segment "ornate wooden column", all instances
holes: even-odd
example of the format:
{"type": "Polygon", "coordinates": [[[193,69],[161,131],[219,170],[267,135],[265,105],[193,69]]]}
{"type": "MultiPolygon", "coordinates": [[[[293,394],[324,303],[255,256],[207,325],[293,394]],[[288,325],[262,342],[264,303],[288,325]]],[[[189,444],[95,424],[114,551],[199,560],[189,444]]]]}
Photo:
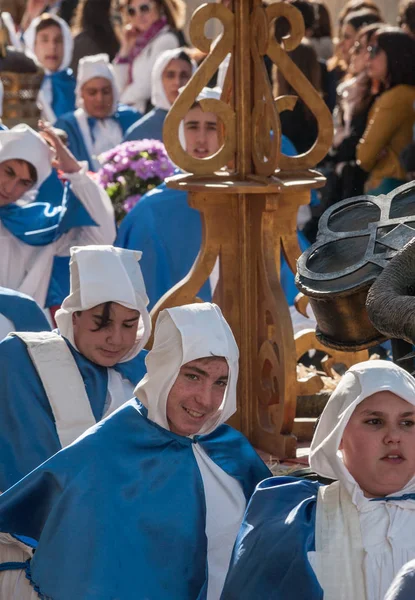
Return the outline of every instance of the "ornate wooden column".
{"type": "Polygon", "coordinates": [[[203,239],[200,252],[188,276],[164,296],[152,311],[154,316],[165,307],[194,302],[199,290],[212,271],[218,257],[220,262],[220,280],[215,296],[232,328],[240,348],[239,407],[232,424],[244,432],[255,446],[280,457],[294,455],[295,439],[292,435],[297,393],[296,350],[289,310],[279,279],[281,249],[293,270],[300,253],[295,232],[298,207],[309,203],[310,190],[323,184],[325,179],[311,168],[326,154],[332,138],[332,118],[321,97],[278,44],[272,34],[272,25],[276,18],[283,16],[291,23],[291,35],[285,41],[285,48],[291,50],[299,44],[305,32],[301,14],[290,5],[279,2],[263,9],[260,0],[234,0],[234,12],[219,4],[205,4],[195,11],[190,27],[191,43],[209,55],[176,101],[165,121],[164,142],[172,160],[188,173],[171,179],[167,185],[189,192],[189,204],[200,211],[203,224],[203,239]],[[183,150],[178,139],[179,125],[199,94],[229,52],[231,61],[221,100],[204,99],[200,103],[202,109],[216,114],[224,124],[223,147],[213,156],[204,160],[191,157],[183,150]],[[318,140],[310,151],[297,157],[288,157],[280,154],[281,130],[278,110],[293,108],[297,97],[289,96],[274,100],[263,60],[265,53],[271,58],[317,118],[319,129],[318,140]],[[214,47],[204,35],[205,23],[212,18],[220,19],[224,30],[214,47]]]}

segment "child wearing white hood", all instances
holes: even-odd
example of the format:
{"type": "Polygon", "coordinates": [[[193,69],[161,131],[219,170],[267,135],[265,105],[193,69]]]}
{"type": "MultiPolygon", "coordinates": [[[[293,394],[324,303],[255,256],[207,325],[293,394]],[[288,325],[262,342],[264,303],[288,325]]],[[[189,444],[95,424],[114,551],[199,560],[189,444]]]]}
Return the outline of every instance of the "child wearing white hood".
{"type": "Polygon", "coordinates": [[[62,114],[75,109],[75,81],[72,71],[69,67],[71,63],[73,50],[73,40],[71,31],[67,23],[57,15],[45,13],[34,19],[24,34],[24,43],[27,50],[41,65],[46,73],[38,96],[38,101],[42,110],[42,118],[53,125],[62,114]]]}
{"type": "Polygon", "coordinates": [[[55,315],[59,330],[54,332],[22,332],[9,334],[0,344],[0,377],[2,384],[0,392],[0,492],[5,490],[63,447],[71,443],[87,429],[112,412],[132,397],[134,388],[145,372],[142,351],[151,333],[151,323],[147,308],[148,300],[139,264],[141,253],[107,246],[71,247],[71,291],[55,315]]]}
{"type": "Polygon", "coordinates": [[[101,165],[98,159],[100,154],[111,149],[121,143],[125,132],[142,116],[135,109],[119,103],[119,94],[115,81],[113,68],[106,53],[92,56],[86,56],[79,61],[76,89],[76,103],[77,109],[61,116],[54,125],[68,134],[68,145],[74,155],[79,160],[87,160],[91,171],[98,171],[101,165]]]}
{"type": "Polygon", "coordinates": [[[328,486],[287,477],[277,477],[264,482],[259,486],[250,503],[239,534],[222,598],[226,600],[243,599],[326,600],[382,600],[397,571],[415,555],[415,379],[395,364],[385,361],[367,361],[353,366],[344,376],[324,409],[311,444],[310,465],[320,476],[338,481],[328,486]]]}
{"type": "Polygon", "coordinates": [[[32,559],[30,548],[16,545],[16,538],[0,537],[10,545],[0,545],[1,560],[9,564],[0,565],[0,595],[9,599],[24,600],[35,597],[27,576],[39,595],[59,600],[119,598],[123,600],[217,600],[220,595],[235,538],[246,504],[257,483],[270,473],[242,434],[223,423],[236,411],[236,388],[238,373],[238,349],[231,331],[217,305],[200,303],[166,310],[160,313],[156,326],[154,345],[146,359],[147,374],[135,390],[137,397],[36,470],[0,497],[0,532],[29,536],[37,549],[32,559]],[[10,567],[9,561],[30,559],[25,574],[22,566],[10,567]]]}
{"type": "Polygon", "coordinates": [[[151,82],[151,102],[154,108],[128,129],[125,136],[124,141],[147,139],[155,139],[163,141],[163,127],[165,118],[172,105],[178,96],[181,88],[186,85],[197,68],[196,62],[190,58],[187,50],[182,48],[172,50],[168,50],[160,54],[152,69],[151,82]]]}

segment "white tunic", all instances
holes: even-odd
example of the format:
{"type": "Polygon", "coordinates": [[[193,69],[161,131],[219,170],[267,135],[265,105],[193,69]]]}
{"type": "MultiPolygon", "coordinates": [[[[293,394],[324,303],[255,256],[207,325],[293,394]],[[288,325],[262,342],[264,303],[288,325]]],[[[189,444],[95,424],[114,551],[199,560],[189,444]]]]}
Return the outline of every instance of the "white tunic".
{"type": "Polygon", "coordinates": [[[97,223],[98,227],[81,227],[75,228],[64,234],[56,241],[44,246],[31,246],[22,242],[7,230],[0,221],[0,244],[2,250],[0,264],[0,285],[25,293],[33,297],[40,306],[44,306],[50,279],[54,256],[64,256],[69,255],[70,246],[76,246],[104,244],[112,244],[116,235],[116,231],[112,204],[106,192],[86,174],[87,166],[85,162],[82,170],[77,173],[63,175],[71,182],[73,191],[82,203],[93,220],[97,223]]]}
{"type": "Polygon", "coordinates": [[[99,155],[113,148],[122,142],[123,138],[123,132],[121,127],[115,120],[110,118],[98,120],[94,128],[94,140],[92,137],[90,129],[87,121],[88,117],[83,108],[78,108],[74,114],[83,137],[85,145],[93,163],[94,169],[99,170],[101,165],[98,159],[99,155]]]}

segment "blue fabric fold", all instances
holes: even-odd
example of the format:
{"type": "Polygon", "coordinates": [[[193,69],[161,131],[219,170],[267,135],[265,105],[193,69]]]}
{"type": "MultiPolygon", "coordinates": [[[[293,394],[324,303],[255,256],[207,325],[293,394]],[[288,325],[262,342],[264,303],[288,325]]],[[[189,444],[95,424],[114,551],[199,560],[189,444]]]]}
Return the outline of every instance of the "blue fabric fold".
{"type": "MultiPolygon", "coordinates": [[[[55,127],[64,130],[68,136],[68,146],[78,161],[87,161],[91,171],[96,170],[93,164],[77,121],[74,112],[68,112],[60,117],[55,124],[55,127]]],[[[110,117],[119,124],[124,135],[128,128],[141,117],[140,113],[131,107],[125,105],[119,104],[116,112],[110,117]]]]}
{"type": "Polygon", "coordinates": [[[0,314],[2,314],[14,324],[14,331],[20,332],[23,331],[50,331],[50,326],[44,313],[34,300],[29,296],[20,292],[6,288],[0,286],[0,314]]]}
{"type": "Polygon", "coordinates": [[[75,110],[75,95],[76,81],[70,68],[65,70],[59,71],[45,76],[44,81],[50,80],[52,87],[52,103],[51,105],[57,119],[59,117],[63,114],[75,110]]]}
{"type": "Polygon", "coordinates": [[[238,535],[222,595],[220,600],[323,600],[323,591],[307,558],[307,552],[315,551],[315,523],[318,483],[290,477],[273,477],[260,483],[251,499],[238,535]]]}
{"type": "MultiPolygon", "coordinates": [[[[207,573],[207,540],[205,530],[205,499],[202,479],[192,448],[193,441],[161,428],[147,419],[142,404],[133,399],[92,430],[89,434],[57,454],[0,497],[0,531],[28,536],[39,541],[30,566],[31,578],[42,594],[61,600],[97,600],[150,598],[154,600],[205,600],[207,573]]],[[[227,473],[243,482],[247,498],[253,491],[255,483],[268,476],[269,471],[245,438],[238,432],[223,424],[213,436],[201,436],[197,441],[227,473]]]]}
{"type": "Polygon", "coordinates": [[[163,129],[164,121],[167,115],[168,111],[159,108],[155,108],[145,115],[127,130],[124,137],[124,141],[133,141],[145,139],[153,139],[163,141],[163,129]]]}
{"type": "MultiPolygon", "coordinates": [[[[0,344],[0,379],[2,383],[0,390],[0,490],[5,490],[61,449],[51,408],[40,379],[23,342],[15,337],[6,337],[0,344]]],[[[95,418],[101,420],[106,400],[108,381],[108,370],[90,361],[78,352],[67,342],[84,381],[87,395],[95,418]]],[[[134,366],[123,363],[116,365],[116,370],[128,379],[134,386],[145,375],[144,358],[140,357],[133,360],[134,366]]]]}

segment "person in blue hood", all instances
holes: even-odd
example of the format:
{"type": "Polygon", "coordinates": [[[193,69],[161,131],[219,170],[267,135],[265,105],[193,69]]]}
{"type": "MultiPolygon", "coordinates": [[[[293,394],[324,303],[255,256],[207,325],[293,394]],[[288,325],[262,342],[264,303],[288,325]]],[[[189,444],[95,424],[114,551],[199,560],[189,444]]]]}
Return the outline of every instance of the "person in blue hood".
{"type": "Polygon", "coordinates": [[[158,317],[153,348],[146,357],[147,373],[135,390],[136,397],[79,439],[39,467],[0,497],[0,586],[0,596],[8,599],[49,598],[56,600],[111,600],[217,600],[221,592],[237,531],[247,503],[258,482],[269,476],[270,472],[243,435],[225,424],[235,411],[239,352],[233,335],[219,308],[208,302],[166,309],[158,317]],[[33,558],[30,546],[37,546],[33,558]]]}
{"type": "Polygon", "coordinates": [[[55,316],[60,331],[14,332],[0,342],[0,378],[2,382],[0,397],[0,491],[5,490],[63,447],[71,443],[87,429],[132,397],[134,388],[145,372],[142,349],[150,336],[151,324],[147,309],[148,300],[138,261],[142,253],[106,246],[87,246],[71,248],[71,292],[55,316]]]}

